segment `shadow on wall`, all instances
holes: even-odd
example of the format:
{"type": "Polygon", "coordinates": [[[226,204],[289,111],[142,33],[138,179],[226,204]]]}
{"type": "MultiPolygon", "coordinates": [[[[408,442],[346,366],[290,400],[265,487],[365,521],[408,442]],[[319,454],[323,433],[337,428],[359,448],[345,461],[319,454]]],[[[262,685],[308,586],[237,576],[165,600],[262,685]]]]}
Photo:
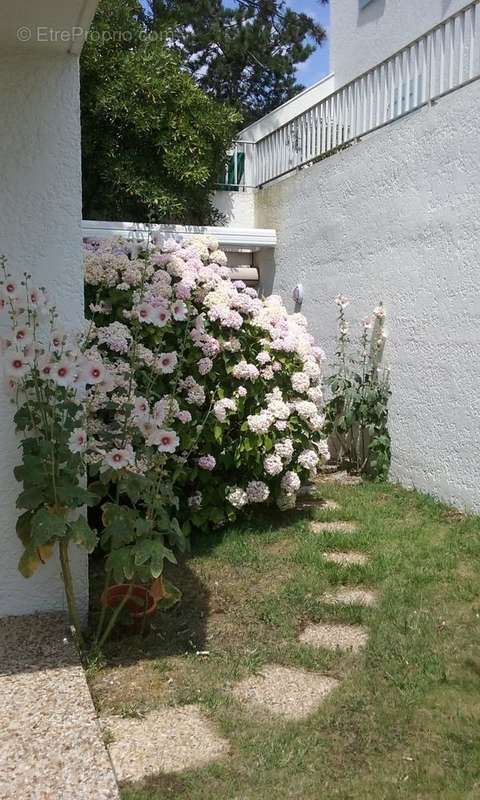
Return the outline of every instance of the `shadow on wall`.
{"type": "MultiPolygon", "coordinates": [[[[358,23],[359,26],[373,22],[383,16],[385,10],[386,0],[372,0],[368,4],[362,8],[361,3],[359,4],[358,23]]],[[[449,0],[444,0],[444,2],[449,2],[449,0]]]]}
{"type": "Polygon", "coordinates": [[[219,221],[219,223],[228,225],[233,216],[234,210],[232,191],[216,189],[212,197],[213,204],[222,217],[219,221]]]}
{"type": "Polygon", "coordinates": [[[274,249],[269,248],[259,252],[256,259],[259,275],[259,282],[257,288],[259,296],[267,296],[271,294],[272,295],[275,277],[275,258],[274,249]]]}

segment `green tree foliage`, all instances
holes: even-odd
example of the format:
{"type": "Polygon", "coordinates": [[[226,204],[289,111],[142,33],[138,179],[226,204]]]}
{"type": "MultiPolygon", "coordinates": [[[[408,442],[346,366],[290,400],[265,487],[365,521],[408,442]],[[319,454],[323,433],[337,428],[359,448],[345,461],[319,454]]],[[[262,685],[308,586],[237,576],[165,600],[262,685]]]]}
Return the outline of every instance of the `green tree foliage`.
{"type": "Polygon", "coordinates": [[[154,33],[148,31],[142,5],[136,0],[102,0],[81,58],[81,91],[84,218],[163,222],[211,222],[216,219],[210,196],[226,159],[226,154],[240,115],[230,107],[206,95],[182,67],[179,54],[165,44],[166,37],[158,24],[154,33]]]}
{"type": "MultiPolygon", "coordinates": [[[[296,65],[305,61],[326,38],[325,30],[309,15],[293,11],[284,0],[236,0],[234,7],[227,7],[222,0],[150,0],[153,29],[169,26],[172,31],[170,45],[181,55],[186,67],[202,89],[217,100],[233,102],[242,112],[245,122],[253,121],[292,97],[304,87],[297,82],[296,65]]],[[[318,0],[323,4],[329,0],[318,0]]]]}

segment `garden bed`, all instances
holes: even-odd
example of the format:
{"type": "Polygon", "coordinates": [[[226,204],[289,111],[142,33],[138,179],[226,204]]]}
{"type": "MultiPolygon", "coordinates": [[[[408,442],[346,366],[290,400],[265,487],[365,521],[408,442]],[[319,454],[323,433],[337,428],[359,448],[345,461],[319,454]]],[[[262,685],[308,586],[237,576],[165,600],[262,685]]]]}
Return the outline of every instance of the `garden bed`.
{"type": "Polygon", "coordinates": [[[158,746],[159,763],[167,745],[161,714],[167,712],[172,742],[177,734],[170,712],[178,708],[184,726],[186,709],[198,715],[188,724],[194,767],[174,761],[163,774],[147,763],[147,777],[122,784],[123,800],[159,800],[169,796],[191,800],[247,800],[343,798],[474,798],[480,790],[480,659],[478,648],[480,613],[480,520],[452,510],[424,496],[388,485],[339,486],[329,482],[321,488],[322,495],[338,503],[338,509],[317,506],[195,538],[189,559],[168,574],[183,593],[183,602],[170,612],[156,613],[149,636],[112,641],[106,650],[106,665],[92,665],[89,672],[90,687],[113,753],[118,719],[132,722],[136,744],[141,747],[142,719],[152,739],[152,723],[158,718],[162,736],[158,746]],[[285,676],[311,681],[319,675],[327,688],[305,715],[288,714],[289,694],[295,707],[295,686],[285,676]],[[373,596],[372,604],[331,602],[342,592],[355,589],[373,596]],[[202,731],[191,724],[204,724],[217,747],[201,767],[202,731]],[[312,521],[355,523],[345,529],[323,530],[312,521]],[[366,559],[330,560],[332,552],[365,555],[366,559]],[[275,691],[281,696],[281,708],[275,708],[275,691]],[[271,705],[261,704],[264,689],[271,705]]]}

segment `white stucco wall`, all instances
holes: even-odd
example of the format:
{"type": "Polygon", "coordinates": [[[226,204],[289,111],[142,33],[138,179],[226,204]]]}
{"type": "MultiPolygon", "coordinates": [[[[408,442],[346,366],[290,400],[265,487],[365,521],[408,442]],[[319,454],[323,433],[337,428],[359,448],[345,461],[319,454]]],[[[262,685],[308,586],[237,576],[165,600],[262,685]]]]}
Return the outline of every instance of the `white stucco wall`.
{"type": "Polygon", "coordinates": [[[294,176],[259,191],[257,205],[257,224],[276,228],[278,239],[274,260],[259,263],[264,288],[283,294],[292,309],[291,290],[299,280],[305,285],[303,310],[320,342],[332,356],[335,327],[334,298],[340,291],[352,299],[352,318],[358,321],[382,299],[387,309],[389,337],[385,360],[391,365],[392,391],[389,422],[393,440],[392,478],[438,496],[457,505],[480,511],[480,189],[480,139],[478,120],[480,113],[480,82],[476,83],[366,138],[358,144],[294,176]]]}
{"type": "Polygon", "coordinates": [[[237,192],[231,191],[215,191],[213,200],[215,207],[225,216],[225,224],[230,227],[251,228],[255,227],[255,189],[248,188],[237,192]]]}
{"type": "Polygon", "coordinates": [[[331,27],[330,31],[331,67],[335,74],[336,87],[338,88],[388,57],[412,41],[449,16],[467,5],[467,0],[372,0],[361,10],[359,0],[331,0],[331,27]]]}
{"type": "MultiPolygon", "coordinates": [[[[31,272],[36,283],[48,287],[67,329],[81,323],[83,308],[83,288],[81,254],[81,184],[78,56],[62,54],[40,54],[21,54],[0,58],[0,103],[2,123],[0,129],[0,253],[7,255],[11,272],[19,276],[26,270],[31,272]]],[[[58,563],[53,560],[28,581],[17,572],[17,562],[22,549],[15,533],[16,512],[15,503],[19,488],[12,474],[12,468],[18,461],[17,442],[13,432],[12,411],[2,385],[0,389],[0,533],[0,616],[64,608],[64,599],[58,563]]],[[[87,558],[78,550],[72,555],[80,605],[85,611],[87,600],[87,558]]]]}

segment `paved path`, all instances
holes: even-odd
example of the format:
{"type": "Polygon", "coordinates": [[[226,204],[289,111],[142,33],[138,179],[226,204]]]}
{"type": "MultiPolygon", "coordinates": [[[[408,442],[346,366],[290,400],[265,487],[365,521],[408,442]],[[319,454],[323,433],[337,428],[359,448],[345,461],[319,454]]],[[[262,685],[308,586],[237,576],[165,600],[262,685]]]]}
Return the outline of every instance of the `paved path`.
{"type": "Polygon", "coordinates": [[[0,800],[119,800],[119,794],[112,766],[103,742],[87,683],[75,649],[65,638],[65,621],[55,613],[22,617],[0,618],[0,800]]]}

